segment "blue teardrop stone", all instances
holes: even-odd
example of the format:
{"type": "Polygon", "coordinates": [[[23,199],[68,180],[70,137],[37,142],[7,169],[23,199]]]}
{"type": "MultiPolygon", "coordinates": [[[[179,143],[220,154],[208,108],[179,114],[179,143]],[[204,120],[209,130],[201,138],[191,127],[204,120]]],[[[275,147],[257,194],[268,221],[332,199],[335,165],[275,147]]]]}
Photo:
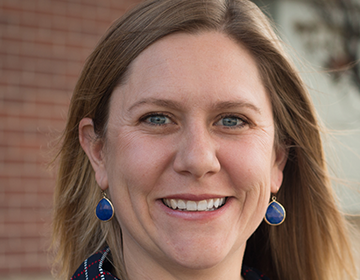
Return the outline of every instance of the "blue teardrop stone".
{"type": "Polygon", "coordinates": [[[285,217],[285,213],[284,209],[278,202],[274,201],[269,204],[269,205],[266,212],[265,217],[268,222],[273,225],[278,225],[282,223],[284,221],[285,217]]]}
{"type": "Polygon", "coordinates": [[[96,216],[102,221],[107,221],[111,219],[113,217],[114,211],[112,206],[108,200],[109,199],[104,198],[100,200],[96,208],[96,216]]]}

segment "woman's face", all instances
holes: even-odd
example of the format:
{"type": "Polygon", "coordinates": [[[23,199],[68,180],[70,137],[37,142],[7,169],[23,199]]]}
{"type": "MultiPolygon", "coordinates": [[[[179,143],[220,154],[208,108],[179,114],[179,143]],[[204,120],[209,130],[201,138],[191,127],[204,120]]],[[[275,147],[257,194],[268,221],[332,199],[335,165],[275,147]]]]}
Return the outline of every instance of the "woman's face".
{"type": "Polygon", "coordinates": [[[269,96],[263,86],[254,60],[245,49],[223,34],[209,32],[193,35],[180,33],[168,36],[156,42],[141,53],[132,64],[126,83],[115,89],[112,96],[105,144],[94,165],[97,180],[102,189],[108,189],[123,233],[125,263],[130,266],[138,263],[142,270],[162,268],[184,271],[232,265],[238,267],[241,263],[246,241],[262,221],[271,192],[276,192],[281,184],[284,153],[274,151],[274,124],[269,96]]]}

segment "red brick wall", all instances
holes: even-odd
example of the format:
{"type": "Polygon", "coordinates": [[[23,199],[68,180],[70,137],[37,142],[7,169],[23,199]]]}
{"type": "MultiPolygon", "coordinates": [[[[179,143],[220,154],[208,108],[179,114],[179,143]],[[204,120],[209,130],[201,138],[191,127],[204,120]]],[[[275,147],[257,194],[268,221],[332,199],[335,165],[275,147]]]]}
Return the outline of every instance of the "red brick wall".
{"type": "Polygon", "coordinates": [[[28,273],[49,273],[49,265],[46,250],[49,244],[51,209],[54,184],[53,175],[46,171],[46,166],[49,141],[63,129],[69,100],[82,65],[100,37],[111,23],[139,0],[0,0],[0,275],[28,273]]]}

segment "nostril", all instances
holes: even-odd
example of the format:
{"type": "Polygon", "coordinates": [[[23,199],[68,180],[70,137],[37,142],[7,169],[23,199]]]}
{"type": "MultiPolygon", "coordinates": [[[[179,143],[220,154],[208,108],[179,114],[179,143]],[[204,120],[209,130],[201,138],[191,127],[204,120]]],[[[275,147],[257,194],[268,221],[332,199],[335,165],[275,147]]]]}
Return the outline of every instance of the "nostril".
{"type": "Polygon", "coordinates": [[[186,174],[190,174],[198,178],[200,178],[207,174],[212,174],[220,172],[221,166],[216,154],[216,151],[211,151],[208,147],[207,149],[197,150],[187,150],[178,152],[174,161],[174,170],[179,173],[186,174]]]}

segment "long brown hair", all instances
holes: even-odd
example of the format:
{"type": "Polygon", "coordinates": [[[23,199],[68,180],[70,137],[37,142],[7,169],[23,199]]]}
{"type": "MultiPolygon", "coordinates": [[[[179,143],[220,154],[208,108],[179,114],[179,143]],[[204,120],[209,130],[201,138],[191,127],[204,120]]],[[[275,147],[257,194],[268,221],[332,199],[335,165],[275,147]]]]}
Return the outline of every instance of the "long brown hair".
{"type": "Polygon", "coordinates": [[[94,208],[100,198],[100,191],[96,183],[93,169],[79,142],[78,129],[80,120],[86,117],[93,119],[95,131],[99,138],[105,137],[110,98],[114,88],[125,81],[129,65],[146,47],[163,37],[176,32],[196,33],[206,31],[215,31],[225,34],[249,50],[256,62],[263,82],[271,98],[276,130],[276,145],[285,147],[288,151],[288,160],[284,172],[284,180],[277,197],[286,209],[288,214],[286,222],[278,227],[271,227],[263,222],[248,241],[244,262],[261,270],[272,279],[295,280],[355,279],[355,269],[347,237],[345,222],[337,208],[328,175],[320,135],[320,130],[310,98],[302,81],[282,49],[280,41],[273,31],[267,19],[255,5],[247,0],[151,0],[141,4],[113,24],[88,59],[76,86],[71,102],[67,122],[59,155],[59,169],[55,194],[53,229],[53,239],[57,249],[57,259],[61,266],[60,275],[69,278],[79,265],[90,255],[106,245],[110,246],[117,276],[123,280],[127,279],[122,257],[121,229],[116,219],[102,225],[94,215],[94,208]]]}

